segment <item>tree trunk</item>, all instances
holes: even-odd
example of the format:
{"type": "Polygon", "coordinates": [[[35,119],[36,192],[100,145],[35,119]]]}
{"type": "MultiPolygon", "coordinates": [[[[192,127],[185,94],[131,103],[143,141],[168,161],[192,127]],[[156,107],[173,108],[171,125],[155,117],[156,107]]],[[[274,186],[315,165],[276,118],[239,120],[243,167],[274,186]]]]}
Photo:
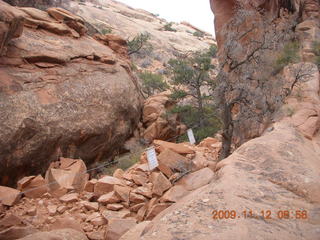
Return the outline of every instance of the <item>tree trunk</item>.
{"type": "Polygon", "coordinates": [[[223,137],[221,153],[219,157],[219,160],[222,160],[228,157],[231,153],[231,149],[233,130],[233,125],[231,113],[231,107],[229,104],[225,103],[224,102],[223,117],[223,124],[224,126],[222,135],[223,137]]]}
{"type": "Polygon", "coordinates": [[[199,115],[198,120],[200,127],[204,127],[204,114],[205,116],[204,112],[202,98],[200,87],[199,85],[197,88],[197,97],[198,105],[199,115]]]}

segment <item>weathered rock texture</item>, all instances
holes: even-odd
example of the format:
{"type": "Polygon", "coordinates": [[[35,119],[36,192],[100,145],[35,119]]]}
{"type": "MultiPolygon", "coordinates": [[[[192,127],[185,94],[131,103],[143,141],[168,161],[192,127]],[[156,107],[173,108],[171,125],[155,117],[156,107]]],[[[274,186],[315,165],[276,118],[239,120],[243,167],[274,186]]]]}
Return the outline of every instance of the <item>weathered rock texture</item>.
{"type": "MultiPolygon", "coordinates": [[[[285,29],[283,23],[290,23],[291,12],[297,11],[295,5],[290,5],[291,1],[249,1],[266,7],[267,12],[247,15],[248,7],[241,8],[243,22],[239,25],[230,26],[228,33],[219,29],[225,22],[238,20],[232,11],[235,1],[211,1],[216,14],[218,25],[217,31],[221,30],[219,39],[221,59],[232,57],[222,64],[227,83],[234,89],[241,89],[241,83],[247,95],[237,95],[227,88],[225,89],[231,100],[236,100],[231,110],[232,120],[236,120],[233,125],[236,137],[241,138],[240,142],[254,136],[258,137],[243,144],[228,157],[217,164],[215,181],[199,189],[160,213],[135,239],[145,240],[150,239],[179,239],[192,240],[217,239],[221,240],[236,239],[275,239],[280,238],[286,240],[295,239],[310,240],[319,239],[320,215],[320,124],[319,69],[314,63],[303,62],[286,66],[277,76],[266,80],[263,86],[255,85],[255,79],[249,76],[255,72],[237,71],[237,77],[233,71],[241,61],[238,54],[244,51],[244,61],[253,49],[260,44],[260,36],[269,36],[261,33],[262,29],[257,29],[255,23],[270,17],[265,15],[269,13],[274,17],[282,16],[271,23],[274,30],[285,29]],[[261,102],[253,93],[253,88],[266,87],[270,82],[276,83],[280,89],[288,91],[270,116],[275,117],[271,125],[258,123],[256,116],[269,117],[258,107],[261,102]],[[229,51],[230,35],[238,27],[249,32],[235,42],[238,51],[229,51]],[[254,112],[252,120],[244,115],[245,109],[252,108],[254,112]],[[236,214],[233,220],[230,214],[234,210],[236,214]],[[288,211],[287,217],[283,217],[284,211],[288,211]],[[249,128],[256,132],[252,135],[249,128]],[[255,43],[254,38],[259,44],[255,43]]],[[[300,19],[296,19],[296,33],[302,46],[302,56],[310,42],[315,40],[319,29],[316,15],[319,10],[318,1],[303,1],[300,5],[300,19]],[[307,10],[307,6],[313,6],[312,11],[307,10]]],[[[260,59],[255,54],[263,53],[255,51],[245,67],[252,67],[253,61],[260,59]]],[[[278,94],[274,87],[269,89],[272,99],[278,94]]],[[[270,39],[282,45],[285,38],[270,39]]],[[[260,68],[267,68],[258,61],[260,68]]],[[[260,79],[260,75],[251,75],[260,79]]],[[[260,98],[266,97],[262,93],[260,98]]],[[[262,88],[261,93],[267,88],[262,88]]]]}
{"type": "Polygon", "coordinates": [[[259,137],[244,144],[229,157],[218,163],[216,170],[216,180],[204,187],[197,190],[161,213],[143,230],[139,237],[131,239],[184,239],[188,240],[219,239],[223,240],[236,239],[276,239],[280,237],[285,240],[295,239],[314,240],[319,238],[320,214],[320,162],[319,107],[319,72],[314,64],[310,74],[303,85],[301,95],[303,100],[298,101],[295,94],[300,87],[294,86],[293,96],[287,99],[288,106],[295,109],[293,116],[289,116],[274,124],[272,128],[259,137]],[[235,219],[223,215],[225,211],[233,211],[237,211],[235,219]],[[219,211],[223,211],[220,218],[213,219],[213,211],[219,211]],[[289,211],[290,218],[286,219],[281,214],[285,211],[289,211]],[[313,133],[311,138],[304,137],[309,131],[313,133]],[[268,210],[271,214],[269,219],[265,218],[268,210]],[[246,210],[246,217],[243,215],[246,210]]]}
{"type": "Polygon", "coordinates": [[[219,45],[223,45],[224,39],[226,36],[221,32],[226,24],[233,18],[236,12],[239,4],[245,5],[246,9],[254,8],[258,9],[262,12],[273,18],[279,17],[284,9],[292,13],[295,12],[300,12],[301,18],[302,16],[304,20],[311,17],[318,18],[319,16],[319,1],[317,0],[259,0],[250,1],[250,0],[241,1],[233,0],[210,0],[211,6],[215,16],[215,22],[216,38],[219,45]]]}
{"type": "Polygon", "coordinates": [[[122,51],[118,52],[86,35],[86,28],[83,23],[82,19],[62,9],[52,8],[46,12],[30,8],[14,8],[0,0],[0,42],[2,57],[0,57],[0,166],[1,185],[13,184],[19,177],[44,172],[50,162],[61,156],[66,157],[80,158],[90,163],[112,156],[132,133],[140,118],[141,106],[140,96],[137,83],[130,70],[127,60],[122,51]]]}
{"type": "Polygon", "coordinates": [[[117,240],[130,229],[134,234],[130,238],[138,237],[141,233],[138,229],[144,230],[141,226],[137,227],[135,223],[147,220],[151,220],[164,210],[190,193],[194,190],[210,183],[214,177],[213,168],[208,168],[217,164],[217,154],[222,146],[212,145],[212,141],[217,143],[218,139],[208,138],[196,146],[185,143],[178,144],[155,140],[160,166],[151,172],[144,161],[145,152],[142,156],[141,162],[134,165],[125,171],[118,169],[122,174],[117,174],[87,181],[86,166],[82,160],[60,158],[60,161],[53,163],[48,170],[46,176],[46,183],[47,191],[43,191],[42,186],[37,187],[41,176],[33,176],[25,177],[18,182],[18,186],[23,192],[11,188],[0,186],[0,240],[11,240],[28,236],[22,239],[50,239],[56,236],[65,235],[65,239],[85,239],[80,233],[85,233],[90,240],[117,240]],[[70,230],[62,230],[66,228],[70,228],[80,232],[70,236],[70,230]],[[198,165],[199,155],[203,157],[201,166],[198,165]],[[59,229],[56,231],[46,232],[46,231],[59,229]],[[168,168],[172,174],[168,175],[168,168]],[[193,169],[192,166],[199,166],[193,169]]]}
{"type": "Polygon", "coordinates": [[[111,0],[106,0],[102,1],[88,1],[81,3],[74,1],[70,2],[69,10],[81,16],[88,22],[100,31],[108,29],[125,39],[132,39],[140,33],[148,32],[150,36],[149,42],[153,48],[151,52],[146,48],[136,54],[132,54],[131,57],[139,70],[147,70],[155,73],[162,74],[166,71],[164,64],[171,58],[175,58],[182,55],[190,53],[192,51],[196,51],[208,49],[215,41],[211,35],[185,22],[178,23],[174,23],[172,28],[176,29],[176,32],[168,31],[164,31],[164,27],[168,22],[152,13],[141,9],[135,9],[117,1],[111,0]],[[197,31],[203,32],[204,37],[199,37],[192,35],[197,31]]]}
{"type": "Polygon", "coordinates": [[[67,6],[68,5],[70,1],[68,0],[6,0],[4,1],[14,6],[27,7],[32,7],[41,9],[45,9],[49,7],[60,7],[63,5],[67,6]]]}
{"type": "Polygon", "coordinates": [[[143,127],[141,131],[142,138],[147,142],[151,143],[155,139],[159,139],[166,140],[170,139],[171,141],[175,139],[175,137],[179,136],[186,132],[187,128],[184,124],[181,123],[178,114],[169,114],[170,110],[175,106],[176,102],[170,98],[170,92],[164,92],[157,95],[149,97],[144,103],[142,119],[143,127]]]}
{"type": "Polygon", "coordinates": [[[222,116],[225,128],[223,133],[224,143],[222,157],[228,156],[232,144],[235,149],[245,142],[260,135],[274,119],[275,113],[282,105],[286,97],[290,94],[295,78],[285,79],[281,76],[281,70],[276,60],[286,44],[297,39],[297,33],[293,30],[302,22],[313,21],[317,23],[308,25],[309,32],[314,31],[310,40],[316,40],[319,35],[317,28],[320,7],[318,1],[226,1],[212,0],[211,4],[215,15],[215,21],[219,51],[219,61],[222,69],[217,79],[216,98],[222,112],[222,116]]]}

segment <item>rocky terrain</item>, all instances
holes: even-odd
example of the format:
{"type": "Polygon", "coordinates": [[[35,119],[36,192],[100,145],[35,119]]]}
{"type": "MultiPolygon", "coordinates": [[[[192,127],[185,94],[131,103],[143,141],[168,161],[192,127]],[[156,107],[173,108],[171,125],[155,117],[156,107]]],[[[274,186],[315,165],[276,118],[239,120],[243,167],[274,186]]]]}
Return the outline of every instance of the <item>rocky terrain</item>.
{"type": "MultiPolygon", "coordinates": [[[[17,182],[18,190],[6,187],[0,187],[0,217],[0,239],[44,239],[48,236],[60,239],[61,235],[66,235],[70,239],[88,239],[96,240],[103,239],[116,240],[129,230],[137,226],[140,222],[145,225],[161,212],[193,191],[209,183],[213,178],[218,156],[222,143],[213,138],[207,138],[196,147],[187,143],[178,144],[157,140],[153,141],[158,155],[159,167],[151,172],[148,166],[145,152],[141,155],[140,162],[125,171],[117,169],[112,176],[103,176],[98,179],[88,179],[89,170],[82,160],[76,159],[60,158],[60,160],[52,163],[46,173],[45,180],[41,175],[24,177],[17,182]],[[74,236],[72,230],[78,231],[74,236]]],[[[128,239],[133,238],[130,233],[128,239]]]]}
{"type": "MultiPolygon", "coordinates": [[[[131,68],[125,40],[112,34],[87,34],[87,23],[81,18],[64,9],[52,8],[45,12],[31,8],[14,8],[0,1],[0,90],[0,108],[4,110],[0,117],[0,170],[2,185],[16,184],[15,188],[0,186],[0,239],[75,239],[84,240],[117,239],[128,240],[167,239],[202,240],[209,239],[318,240],[320,235],[320,81],[319,66],[314,63],[315,53],[312,46],[320,37],[319,15],[320,2],[316,0],[294,1],[257,1],[211,0],[219,51],[220,71],[216,79],[216,100],[221,112],[224,127],[221,136],[206,139],[198,145],[161,141],[186,131],[176,115],[167,120],[165,113],[174,103],[163,93],[142,101],[138,82],[131,68]],[[122,149],[128,138],[134,136],[143,138],[154,146],[159,164],[157,168],[150,171],[145,150],[137,164],[126,170],[117,169],[112,176],[89,177],[92,168],[86,165],[122,149]],[[290,43],[299,47],[292,50],[299,56],[275,70],[274,61],[290,43]]],[[[141,10],[135,10],[119,3],[108,1],[106,5],[95,2],[81,4],[70,1],[71,12],[77,12],[94,26],[101,13],[109,11],[110,20],[101,24],[106,26],[120,15],[122,20],[127,18],[151,31],[159,19],[141,10]],[[91,10],[95,15],[85,17],[91,10]]],[[[133,33],[120,24],[115,31],[133,33]]],[[[179,49],[183,53],[194,48],[179,49]]],[[[186,34],[177,31],[175,36],[186,34]]],[[[167,57],[173,54],[169,49],[167,57]]]]}
{"type": "Polygon", "coordinates": [[[68,9],[83,18],[100,31],[107,29],[120,36],[126,39],[132,39],[139,34],[146,32],[150,34],[150,43],[152,47],[152,51],[145,50],[131,56],[138,68],[142,70],[148,70],[154,72],[163,73],[164,65],[169,59],[195,51],[204,50],[209,48],[211,44],[215,44],[215,40],[213,39],[212,35],[186,22],[177,23],[173,23],[171,28],[176,31],[165,31],[165,25],[170,23],[164,19],[159,18],[155,13],[151,13],[141,9],[135,9],[116,1],[108,0],[102,1],[87,1],[83,3],[79,3],[75,1],[71,1],[68,9]],[[200,37],[192,35],[196,32],[200,32],[204,35],[200,37]]]}

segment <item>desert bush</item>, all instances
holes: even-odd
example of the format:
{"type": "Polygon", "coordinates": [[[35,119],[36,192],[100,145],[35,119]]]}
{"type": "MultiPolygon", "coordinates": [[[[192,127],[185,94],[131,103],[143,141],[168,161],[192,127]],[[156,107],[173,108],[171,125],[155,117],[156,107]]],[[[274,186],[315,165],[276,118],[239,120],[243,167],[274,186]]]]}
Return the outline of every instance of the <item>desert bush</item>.
{"type": "Polygon", "coordinates": [[[147,49],[151,51],[152,49],[152,45],[147,41],[149,41],[151,37],[150,33],[146,32],[145,33],[141,33],[136,36],[131,40],[128,40],[128,54],[131,55],[139,52],[143,49],[147,49]]]}
{"type": "Polygon", "coordinates": [[[104,35],[112,33],[112,29],[110,28],[105,28],[101,30],[101,33],[104,35]]]}
{"type": "Polygon", "coordinates": [[[200,37],[200,38],[204,37],[204,33],[200,31],[195,31],[193,34],[193,36],[200,37]]]}
{"type": "Polygon", "coordinates": [[[142,84],[144,92],[149,96],[153,95],[157,92],[161,92],[166,90],[168,87],[167,83],[164,81],[162,75],[153,73],[148,71],[146,71],[141,73],[140,72],[139,76],[142,81],[142,84]]]}
{"type": "Polygon", "coordinates": [[[294,63],[299,62],[300,58],[299,53],[299,43],[295,41],[287,43],[284,47],[283,50],[280,54],[276,60],[275,67],[275,73],[277,73],[281,71],[284,67],[291,63],[294,63]]]}
{"type": "MultiPolygon", "coordinates": [[[[177,106],[172,109],[169,114],[173,114],[178,113],[182,122],[189,128],[192,128],[193,130],[196,141],[199,142],[208,137],[214,136],[221,128],[221,123],[213,109],[214,109],[213,105],[209,103],[204,106],[204,117],[203,126],[197,125],[198,121],[198,111],[197,107],[190,104],[181,106],[177,106]]],[[[177,139],[178,142],[183,142],[188,141],[188,135],[184,134],[177,139]]]]}
{"type": "Polygon", "coordinates": [[[172,27],[173,23],[171,22],[166,24],[165,23],[164,30],[166,31],[177,32],[177,30],[173,28],[172,27]]]}
{"type": "Polygon", "coordinates": [[[213,58],[215,58],[217,56],[217,52],[218,50],[217,45],[213,44],[212,44],[209,49],[208,51],[208,55],[212,57],[213,58]]]}
{"type": "Polygon", "coordinates": [[[320,42],[314,42],[313,45],[313,51],[316,56],[315,59],[315,65],[316,63],[319,69],[320,66],[320,42]]]}

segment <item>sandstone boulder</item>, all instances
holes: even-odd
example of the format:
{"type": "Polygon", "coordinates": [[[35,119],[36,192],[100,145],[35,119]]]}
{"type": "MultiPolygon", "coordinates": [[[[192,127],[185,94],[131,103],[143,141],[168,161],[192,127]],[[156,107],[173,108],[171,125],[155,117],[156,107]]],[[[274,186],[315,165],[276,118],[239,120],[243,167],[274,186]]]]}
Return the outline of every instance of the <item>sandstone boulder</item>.
{"type": "Polygon", "coordinates": [[[151,220],[161,212],[167,208],[172,204],[169,203],[161,203],[154,205],[150,210],[150,211],[146,217],[146,220],[151,220]]]}
{"type": "Polygon", "coordinates": [[[131,193],[130,191],[130,198],[129,196],[130,202],[131,203],[137,204],[140,203],[145,202],[147,200],[143,195],[137,194],[132,191],[131,193]]]}
{"type": "Polygon", "coordinates": [[[95,212],[93,213],[86,218],[86,221],[89,222],[95,226],[101,226],[107,223],[105,218],[99,213],[97,212],[95,212]]]}
{"type": "Polygon", "coordinates": [[[113,174],[113,177],[121,179],[123,178],[124,171],[121,169],[116,169],[113,174]]]}
{"type": "Polygon", "coordinates": [[[160,198],[160,202],[176,202],[185,196],[189,193],[183,186],[177,185],[171,188],[160,198]]]}
{"type": "Polygon", "coordinates": [[[180,172],[184,173],[191,169],[193,164],[192,163],[192,162],[183,156],[173,151],[168,148],[167,148],[161,152],[158,156],[158,160],[159,164],[158,169],[162,172],[169,178],[176,172],[180,172]]]}
{"type": "Polygon", "coordinates": [[[142,234],[144,230],[150,222],[151,221],[145,221],[138,224],[125,233],[120,239],[121,240],[125,240],[140,239],[142,234]]]}
{"type": "Polygon", "coordinates": [[[35,176],[25,177],[22,179],[18,181],[17,186],[19,190],[23,192],[26,197],[33,198],[38,198],[40,197],[47,192],[47,188],[45,180],[41,175],[37,175],[39,176],[35,176]]]}
{"type": "Polygon", "coordinates": [[[73,158],[77,156],[87,163],[97,162],[105,156],[111,156],[130,137],[140,118],[141,96],[139,87],[127,63],[118,57],[111,48],[84,34],[81,20],[73,14],[65,10],[57,9],[50,11],[51,15],[46,12],[36,13],[26,12],[0,1],[0,16],[1,47],[3,41],[6,49],[0,58],[0,96],[1,100],[0,133],[0,167],[1,185],[14,185],[21,177],[43,173],[48,168],[49,164],[62,156],[73,158]],[[114,58],[115,65],[100,61],[105,58],[114,58]],[[8,32],[10,36],[3,40],[3,36],[8,32]],[[26,22],[25,26],[22,22],[23,17],[26,22]],[[40,15],[41,21],[35,17],[40,15]],[[60,23],[56,20],[64,18],[60,23]]]}
{"type": "Polygon", "coordinates": [[[11,214],[7,214],[1,219],[0,220],[0,239],[3,240],[11,240],[18,239],[33,233],[36,233],[38,230],[32,226],[28,225],[20,218],[15,215],[11,214]]]}
{"type": "Polygon", "coordinates": [[[140,187],[139,187],[133,190],[132,193],[139,194],[144,196],[148,198],[152,198],[152,189],[147,187],[142,187],[144,186],[140,187]]]}
{"type": "Polygon", "coordinates": [[[140,186],[145,185],[148,181],[148,177],[146,173],[139,171],[134,171],[128,174],[132,175],[130,177],[134,183],[140,186]]]}
{"type": "Polygon", "coordinates": [[[208,168],[204,168],[200,170],[187,175],[177,182],[177,185],[182,185],[186,190],[191,191],[195,190],[205,185],[209,184],[212,180],[214,176],[214,172],[210,169],[208,168]]]}
{"type": "Polygon", "coordinates": [[[68,228],[68,229],[72,229],[76,231],[83,232],[82,230],[81,223],[80,224],[81,220],[79,218],[71,216],[66,215],[66,216],[57,217],[56,216],[55,221],[53,224],[49,225],[49,230],[58,230],[68,228]]]}
{"type": "Polygon", "coordinates": [[[46,174],[46,182],[48,185],[49,191],[51,194],[59,196],[61,193],[65,193],[69,190],[74,190],[79,192],[83,191],[85,186],[88,179],[86,172],[87,169],[85,164],[82,160],[78,159],[60,158],[59,162],[50,166],[46,174]]]}
{"type": "Polygon", "coordinates": [[[108,229],[107,227],[105,238],[109,240],[116,240],[120,239],[120,237],[136,225],[136,223],[134,220],[128,219],[111,219],[108,224],[108,229]]]}
{"type": "Polygon", "coordinates": [[[144,130],[143,136],[145,140],[151,143],[155,139],[161,139],[166,140],[176,136],[180,135],[186,131],[186,126],[180,123],[177,114],[173,114],[170,118],[166,119],[161,117],[176,103],[169,98],[170,92],[164,92],[157,95],[148,98],[145,102],[143,110],[143,121],[145,128],[145,132],[144,130]]]}
{"type": "Polygon", "coordinates": [[[160,152],[164,151],[165,149],[169,149],[172,151],[176,152],[176,153],[184,155],[189,154],[193,154],[195,151],[189,146],[185,143],[180,143],[178,144],[164,141],[158,140],[154,140],[154,145],[159,147],[160,148],[160,152]]]}
{"type": "Polygon", "coordinates": [[[82,233],[78,231],[71,229],[58,229],[60,230],[55,230],[48,232],[41,232],[29,235],[25,237],[21,238],[18,239],[23,240],[44,240],[42,239],[51,240],[62,240],[66,239],[71,240],[88,240],[88,239],[85,234],[82,233]]]}
{"type": "Polygon", "coordinates": [[[102,195],[98,198],[98,202],[104,204],[117,203],[121,201],[121,199],[116,195],[114,191],[110,192],[106,194],[102,195]]]}
{"type": "Polygon", "coordinates": [[[0,239],[3,240],[14,240],[24,238],[25,236],[29,236],[39,231],[35,228],[31,226],[13,226],[11,227],[6,229],[0,232],[0,239]]]}
{"type": "Polygon", "coordinates": [[[146,205],[145,204],[144,202],[141,203],[139,203],[134,205],[130,207],[130,211],[133,212],[137,213],[139,210],[141,208],[146,205]]]}
{"type": "Polygon", "coordinates": [[[98,180],[99,181],[95,184],[94,191],[95,195],[101,196],[100,195],[108,193],[113,191],[115,186],[118,185],[124,185],[124,182],[116,178],[110,176],[106,176],[102,178],[98,180]]]}
{"type": "Polygon", "coordinates": [[[90,210],[97,211],[99,210],[99,204],[96,202],[84,202],[82,203],[85,208],[90,211],[90,210]]]}
{"type": "Polygon", "coordinates": [[[107,207],[108,210],[117,211],[123,209],[123,205],[119,204],[108,204],[107,207]]]}
{"type": "Polygon", "coordinates": [[[172,186],[172,185],[168,179],[161,173],[153,172],[151,176],[151,180],[153,184],[152,192],[157,195],[159,196],[163,196],[161,195],[172,186]]]}
{"type": "Polygon", "coordinates": [[[192,160],[193,165],[192,167],[192,171],[197,171],[201,169],[205,168],[209,166],[209,162],[207,158],[207,156],[206,158],[202,152],[196,152],[195,156],[192,160]]]}
{"type": "Polygon", "coordinates": [[[58,199],[60,200],[60,201],[64,203],[70,203],[79,201],[79,194],[77,193],[72,193],[64,195],[58,199]]]}
{"type": "Polygon", "coordinates": [[[1,186],[0,187],[0,202],[4,205],[8,206],[12,206],[17,203],[18,203],[21,197],[21,192],[15,189],[7,187],[1,186]]]}
{"type": "Polygon", "coordinates": [[[118,211],[116,211],[106,210],[101,213],[104,218],[105,218],[108,223],[113,219],[122,219],[130,216],[131,213],[130,212],[128,209],[122,209],[118,211]]]}
{"type": "Polygon", "coordinates": [[[98,180],[96,179],[92,179],[88,181],[87,180],[84,190],[88,192],[94,192],[94,187],[98,180]]]}
{"type": "Polygon", "coordinates": [[[117,197],[123,201],[128,203],[129,201],[129,196],[131,189],[130,187],[126,186],[115,185],[114,187],[114,191],[117,197]]]}

